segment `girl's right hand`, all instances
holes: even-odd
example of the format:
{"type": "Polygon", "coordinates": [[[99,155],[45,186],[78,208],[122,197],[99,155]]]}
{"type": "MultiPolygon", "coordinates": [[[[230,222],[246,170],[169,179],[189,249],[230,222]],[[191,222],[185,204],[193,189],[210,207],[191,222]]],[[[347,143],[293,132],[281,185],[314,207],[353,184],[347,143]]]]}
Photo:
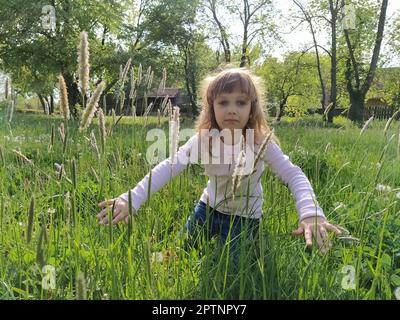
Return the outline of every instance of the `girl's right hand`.
{"type": "MultiPolygon", "coordinates": [[[[129,223],[129,203],[121,198],[113,198],[115,199],[110,199],[102,202],[98,204],[100,208],[104,208],[97,215],[98,221],[99,219],[99,224],[107,225],[109,221],[108,213],[113,212],[112,224],[116,224],[120,222],[120,221],[124,221],[125,223],[129,223]]],[[[132,208],[134,215],[136,209],[132,208]]]]}

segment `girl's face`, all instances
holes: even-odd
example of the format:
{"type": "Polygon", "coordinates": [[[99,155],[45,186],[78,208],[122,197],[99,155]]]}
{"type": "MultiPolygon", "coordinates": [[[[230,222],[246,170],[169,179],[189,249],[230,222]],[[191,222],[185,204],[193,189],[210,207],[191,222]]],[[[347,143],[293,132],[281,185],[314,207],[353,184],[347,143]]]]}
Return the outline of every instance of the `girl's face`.
{"type": "Polygon", "coordinates": [[[216,121],[221,130],[226,129],[243,129],[246,125],[249,119],[251,111],[251,101],[247,95],[235,89],[232,93],[222,93],[218,95],[214,101],[214,110],[216,121]]]}

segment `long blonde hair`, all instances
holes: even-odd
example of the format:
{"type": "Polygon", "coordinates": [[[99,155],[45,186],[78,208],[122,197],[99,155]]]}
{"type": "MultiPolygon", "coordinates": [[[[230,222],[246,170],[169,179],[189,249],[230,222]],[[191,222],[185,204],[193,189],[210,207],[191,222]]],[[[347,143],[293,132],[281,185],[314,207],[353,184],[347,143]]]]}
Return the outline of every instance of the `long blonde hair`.
{"type": "MultiPolygon", "coordinates": [[[[214,102],[217,96],[222,93],[230,93],[239,87],[241,91],[249,96],[251,100],[251,109],[249,119],[241,134],[246,138],[245,129],[254,129],[254,140],[256,144],[260,145],[265,137],[272,132],[267,122],[266,116],[264,115],[263,108],[265,104],[265,100],[263,92],[264,84],[261,78],[255,75],[248,68],[239,68],[229,66],[213,75],[208,76],[201,82],[201,96],[202,110],[196,121],[195,126],[196,132],[200,134],[201,130],[208,129],[208,130],[215,129],[221,130],[216,121],[214,109],[214,102]]],[[[272,133],[271,140],[280,145],[279,139],[272,133]]]]}

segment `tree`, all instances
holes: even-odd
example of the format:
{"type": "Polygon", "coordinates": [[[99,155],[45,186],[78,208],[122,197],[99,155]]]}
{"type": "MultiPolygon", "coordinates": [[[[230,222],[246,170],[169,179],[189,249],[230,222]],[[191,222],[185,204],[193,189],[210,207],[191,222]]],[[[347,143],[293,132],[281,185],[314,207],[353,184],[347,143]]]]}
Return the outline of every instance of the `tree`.
{"type": "Polygon", "coordinates": [[[224,59],[225,63],[230,63],[231,61],[230,35],[229,35],[227,30],[226,25],[223,24],[222,19],[219,14],[219,10],[223,10],[222,2],[219,0],[203,0],[202,4],[206,11],[206,16],[211,16],[206,22],[211,21],[211,25],[219,31],[217,36],[218,40],[222,46],[224,54],[224,59]]]}
{"type": "Polygon", "coordinates": [[[342,0],[313,0],[310,5],[313,11],[313,16],[318,24],[319,22],[324,29],[328,26],[330,34],[330,50],[323,49],[329,54],[331,67],[330,76],[330,83],[331,81],[329,100],[327,103],[332,105],[325,119],[329,122],[333,123],[333,115],[338,103],[338,62],[337,49],[338,29],[338,25],[341,21],[340,11],[342,8],[342,0]]]}
{"type": "MultiPolygon", "coordinates": [[[[283,62],[279,62],[277,58],[272,57],[268,57],[260,69],[259,74],[265,80],[268,104],[277,106],[276,121],[280,121],[286,110],[289,105],[294,113],[301,114],[306,112],[308,108],[318,104],[319,80],[317,74],[309,71],[315,70],[315,55],[308,52],[310,49],[299,52],[290,52],[285,55],[283,62]]],[[[327,74],[328,65],[327,56],[322,56],[321,58],[323,73],[327,74]]]]}
{"type": "MultiPolygon", "coordinates": [[[[12,75],[14,84],[24,92],[36,92],[43,104],[48,96],[52,102],[53,91],[57,82],[57,77],[60,73],[64,76],[69,93],[69,102],[72,109],[79,100],[79,94],[74,75],[77,69],[77,46],[79,42],[79,35],[82,30],[88,31],[89,36],[91,59],[91,76],[95,81],[94,86],[102,79],[106,78],[110,79],[115,71],[106,67],[114,65],[116,70],[119,66],[114,62],[120,57],[116,54],[116,45],[113,41],[113,36],[118,35],[118,21],[123,16],[124,6],[119,2],[94,2],[81,0],[71,1],[24,1],[20,0],[8,1],[2,0],[0,15],[0,67],[6,72],[12,75]],[[43,6],[50,4],[55,8],[56,18],[55,30],[46,29],[41,22],[40,17],[44,15],[42,11],[43,6]]],[[[54,107],[51,103],[51,112],[54,107]]]]}
{"type": "Polygon", "coordinates": [[[400,108],[400,67],[389,67],[387,68],[377,68],[370,89],[367,94],[366,98],[379,98],[386,102],[387,104],[396,108],[400,108]]]}
{"type": "Polygon", "coordinates": [[[354,122],[362,123],[363,119],[365,99],[372,82],[377,67],[384,31],[388,0],[383,0],[378,11],[369,0],[365,0],[357,3],[357,24],[358,28],[355,32],[345,29],[344,32],[345,40],[348,51],[348,55],[346,59],[345,73],[347,88],[350,100],[350,107],[348,113],[348,118],[354,122]],[[372,43],[373,49],[369,64],[367,62],[365,56],[372,43]],[[371,31],[375,28],[377,29],[375,38],[371,37],[371,31]],[[376,10],[378,13],[378,19],[376,19],[376,10]]]}
{"type": "MultiPolygon", "coordinates": [[[[147,15],[147,29],[149,32],[147,39],[157,44],[161,48],[169,47],[177,51],[177,55],[180,60],[178,67],[182,67],[182,74],[185,81],[184,85],[190,99],[192,117],[196,117],[199,113],[199,109],[197,105],[198,96],[197,91],[199,80],[202,78],[204,70],[210,69],[215,64],[208,59],[214,53],[206,46],[204,37],[196,24],[196,17],[199,5],[199,0],[161,0],[151,6],[147,15]]],[[[179,68],[175,68],[174,73],[179,72],[179,68]]]]}
{"type": "Polygon", "coordinates": [[[277,37],[276,32],[276,28],[273,22],[274,9],[271,0],[256,0],[252,1],[246,0],[234,0],[228,4],[227,7],[232,14],[239,17],[243,27],[243,32],[241,46],[240,68],[250,64],[249,55],[250,48],[253,41],[258,38],[266,45],[268,43],[267,38],[273,36],[277,37]]]}
{"type": "Polygon", "coordinates": [[[331,79],[330,102],[332,106],[327,115],[327,121],[331,123],[333,122],[333,113],[337,106],[337,24],[339,12],[339,8],[340,0],[329,0],[329,4],[330,20],[327,21],[330,26],[331,36],[331,51],[330,55],[331,61],[331,75],[330,79],[331,79]]]}
{"type": "Polygon", "coordinates": [[[316,34],[313,21],[313,17],[311,13],[298,1],[297,0],[293,0],[294,3],[298,6],[301,11],[303,15],[305,20],[309,26],[313,41],[317,63],[318,76],[319,78],[321,90],[321,107],[324,111],[326,104],[326,87],[324,79],[322,73],[322,71],[320,59],[319,46],[316,39],[316,34]]]}

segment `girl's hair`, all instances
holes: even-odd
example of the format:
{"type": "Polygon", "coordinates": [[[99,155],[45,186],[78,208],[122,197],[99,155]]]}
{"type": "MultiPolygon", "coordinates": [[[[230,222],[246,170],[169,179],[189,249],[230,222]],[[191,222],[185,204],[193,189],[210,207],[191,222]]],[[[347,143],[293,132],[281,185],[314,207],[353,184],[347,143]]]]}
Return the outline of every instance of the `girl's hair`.
{"type": "MultiPolygon", "coordinates": [[[[202,109],[200,114],[196,121],[195,128],[196,132],[200,134],[202,129],[216,129],[221,130],[216,121],[214,109],[214,102],[217,96],[222,93],[232,93],[237,87],[251,99],[251,109],[249,119],[242,133],[246,137],[245,129],[254,129],[254,140],[256,144],[261,144],[263,139],[266,135],[270,134],[271,130],[264,115],[263,108],[265,101],[263,90],[264,86],[262,79],[254,74],[247,68],[239,68],[228,66],[227,68],[213,75],[208,76],[202,81],[201,88],[202,109]]],[[[273,133],[270,140],[274,141],[279,145],[279,140],[273,133]]]]}

